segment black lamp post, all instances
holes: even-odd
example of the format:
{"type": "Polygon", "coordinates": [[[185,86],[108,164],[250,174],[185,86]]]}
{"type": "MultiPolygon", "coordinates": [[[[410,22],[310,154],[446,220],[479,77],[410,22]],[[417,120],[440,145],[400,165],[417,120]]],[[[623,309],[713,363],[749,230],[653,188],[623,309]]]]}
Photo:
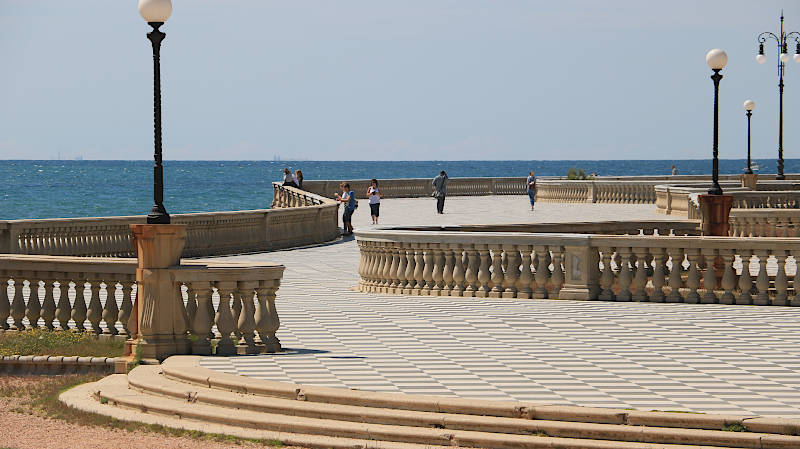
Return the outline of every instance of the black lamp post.
{"type": "Polygon", "coordinates": [[[764,54],[764,44],[768,37],[774,38],[778,46],[779,58],[778,57],[779,95],[779,125],[778,142],[777,179],[781,180],[785,179],[784,172],[784,165],[782,140],[783,132],[783,96],[784,84],[783,79],[784,75],[785,63],[789,61],[788,46],[788,40],[794,38],[797,44],[794,58],[795,62],[800,62],[800,33],[795,31],[786,33],[783,28],[784,17],[782,10],[780,20],[780,28],[779,35],[769,32],[763,32],[758,36],[759,50],[756,60],[762,64],[766,62],[766,57],[764,54]]]}
{"type": "Polygon", "coordinates": [[[712,186],[707,193],[710,195],[722,195],[723,191],[719,183],[719,168],[718,145],[718,110],[719,84],[723,76],[719,73],[727,62],[727,55],[723,50],[717,49],[712,49],[707,53],[706,58],[707,63],[714,73],[711,77],[714,83],[714,118],[713,141],[713,151],[712,186]]]}
{"type": "Polygon", "coordinates": [[[753,171],[751,167],[751,120],[752,112],[755,106],[753,101],[749,99],[745,101],[743,106],[746,111],[747,121],[747,167],[745,171],[746,174],[753,174],[753,171]]]}
{"type": "Polygon", "coordinates": [[[170,224],[170,217],[163,204],[164,195],[163,189],[162,140],[161,117],[160,59],[160,46],[166,35],[159,29],[169,17],[172,11],[171,0],[139,0],[138,8],[141,15],[154,30],[146,34],[152,44],[154,76],[154,198],[154,204],[147,218],[147,224],[170,224]]]}

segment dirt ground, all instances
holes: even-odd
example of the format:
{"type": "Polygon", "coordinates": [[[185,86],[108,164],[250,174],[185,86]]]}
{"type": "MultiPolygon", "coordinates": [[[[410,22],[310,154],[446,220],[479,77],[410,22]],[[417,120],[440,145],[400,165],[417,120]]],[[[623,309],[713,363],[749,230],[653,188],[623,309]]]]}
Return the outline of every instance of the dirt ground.
{"type": "Polygon", "coordinates": [[[110,449],[151,449],[184,448],[198,449],[263,448],[302,449],[267,443],[263,444],[211,435],[175,435],[173,431],[152,429],[142,425],[121,423],[104,417],[74,411],[53,400],[64,386],[89,379],[73,376],[16,376],[0,375],[0,448],[17,449],[110,449]]]}

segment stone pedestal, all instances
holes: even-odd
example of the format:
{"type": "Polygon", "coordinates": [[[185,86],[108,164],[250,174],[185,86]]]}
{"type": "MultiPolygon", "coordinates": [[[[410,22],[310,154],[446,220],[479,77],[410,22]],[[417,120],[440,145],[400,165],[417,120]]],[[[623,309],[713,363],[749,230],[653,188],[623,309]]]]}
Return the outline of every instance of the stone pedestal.
{"type": "Polygon", "coordinates": [[[137,348],[140,352],[143,360],[162,360],[172,355],[190,353],[190,346],[187,334],[188,325],[183,302],[169,269],[180,264],[180,257],[185,245],[186,235],[186,225],[163,225],[133,224],[131,229],[135,239],[138,261],[136,277],[138,285],[137,297],[138,335],[137,348]]]}
{"type": "Polygon", "coordinates": [[[741,181],[741,186],[747,188],[751,190],[756,190],[758,174],[744,174],[740,175],[741,181]]]}
{"type": "Polygon", "coordinates": [[[732,205],[733,197],[730,195],[699,195],[698,198],[702,216],[702,235],[709,236],[728,236],[730,227],[729,220],[729,216],[732,205]]]}
{"type": "Polygon", "coordinates": [[[588,246],[564,246],[564,266],[565,270],[564,286],[558,291],[558,299],[577,300],[588,300],[597,299],[600,291],[599,284],[599,259],[597,251],[592,249],[588,246]]]}

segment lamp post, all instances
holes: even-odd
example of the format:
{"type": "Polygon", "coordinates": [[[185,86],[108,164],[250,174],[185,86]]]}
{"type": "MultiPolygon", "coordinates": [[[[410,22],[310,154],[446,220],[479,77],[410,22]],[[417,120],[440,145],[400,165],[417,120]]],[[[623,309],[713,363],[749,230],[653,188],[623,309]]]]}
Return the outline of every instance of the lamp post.
{"type": "Polygon", "coordinates": [[[713,141],[713,153],[712,186],[707,193],[710,195],[722,195],[723,191],[719,183],[719,168],[718,145],[718,106],[719,86],[720,80],[724,77],[719,73],[727,63],[727,55],[723,50],[717,49],[712,49],[707,53],[706,58],[707,63],[714,73],[711,77],[714,83],[714,118],[713,141]]]}
{"type": "Polygon", "coordinates": [[[744,102],[743,106],[746,111],[747,121],[747,167],[745,171],[746,174],[753,174],[753,171],[751,167],[751,125],[750,127],[752,112],[754,109],[755,105],[753,101],[748,99],[744,102]]]}
{"type": "Polygon", "coordinates": [[[147,224],[170,224],[170,217],[163,204],[163,176],[162,153],[161,104],[160,73],[160,46],[166,34],[159,29],[170,16],[172,11],[171,0],[139,0],[138,7],[140,14],[154,30],[146,34],[152,44],[154,77],[154,204],[147,218],[147,224]]]}
{"type": "Polygon", "coordinates": [[[768,37],[775,39],[778,49],[779,103],[779,123],[778,146],[777,174],[776,179],[781,180],[785,179],[784,172],[783,145],[783,96],[784,84],[783,80],[784,76],[785,63],[789,61],[788,46],[788,40],[794,38],[797,44],[795,54],[793,58],[795,62],[800,62],[800,33],[795,31],[786,33],[783,28],[784,17],[782,10],[780,20],[780,28],[779,35],[769,32],[764,32],[758,35],[759,51],[756,57],[757,62],[761,64],[765,63],[767,59],[764,53],[764,44],[768,37]]]}

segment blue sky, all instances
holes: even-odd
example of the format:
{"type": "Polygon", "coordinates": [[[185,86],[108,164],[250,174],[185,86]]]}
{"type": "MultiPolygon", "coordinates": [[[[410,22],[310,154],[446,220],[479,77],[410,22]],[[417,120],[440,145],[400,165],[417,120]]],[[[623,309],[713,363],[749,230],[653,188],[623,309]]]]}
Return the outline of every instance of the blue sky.
{"type": "MultiPolygon", "coordinates": [[[[774,157],[777,146],[777,51],[774,43],[767,44],[768,63],[756,64],[757,33],[777,30],[781,7],[785,9],[788,30],[800,30],[800,3],[784,1],[503,1],[443,0],[369,1],[173,0],[174,14],[162,29],[167,33],[162,52],[165,159],[313,159],[317,160],[544,159],[637,159],[708,158],[711,154],[713,87],[704,58],[707,49],[722,48],[730,55],[721,86],[720,154],[724,159],[745,157],[746,123],[742,103],[747,97],[755,100],[753,147],[755,157],[774,157]]],[[[150,159],[152,155],[152,60],[146,25],[137,12],[136,1],[0,0],[0,159],[45,159],[82,157],[86,159],[150,159]]],[[[790,61],[786,74],[784,144],[787,158],[800,158],[800,65],[790,61]]]]}

